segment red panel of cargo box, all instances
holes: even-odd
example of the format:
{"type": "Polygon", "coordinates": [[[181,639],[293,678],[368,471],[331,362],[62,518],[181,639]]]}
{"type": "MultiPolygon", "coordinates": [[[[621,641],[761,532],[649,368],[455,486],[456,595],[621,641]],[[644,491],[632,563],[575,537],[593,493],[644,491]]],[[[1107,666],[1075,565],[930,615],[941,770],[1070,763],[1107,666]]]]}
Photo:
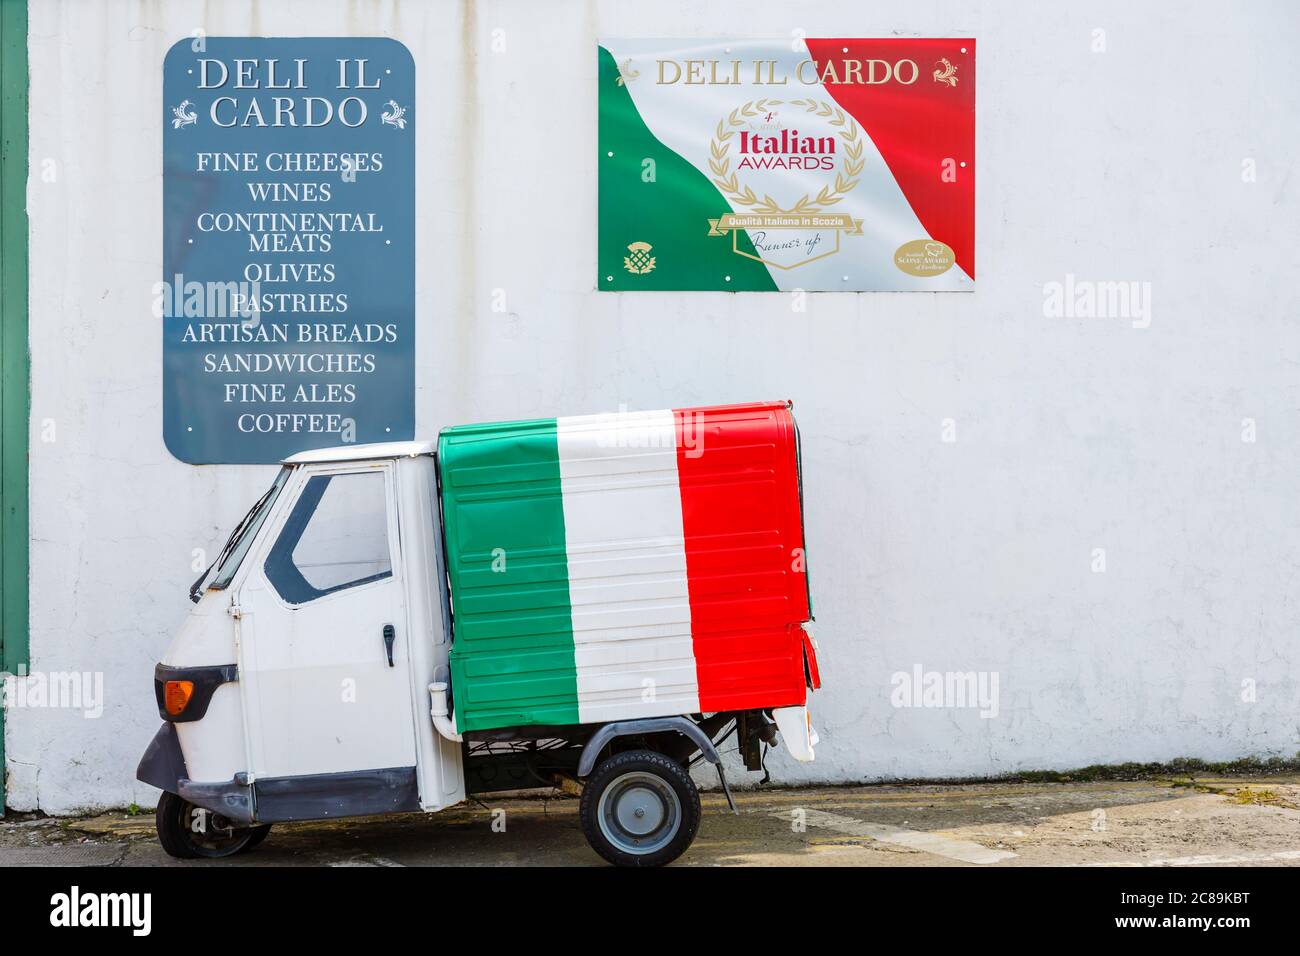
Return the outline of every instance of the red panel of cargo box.
{"type": "Polygon", "coordinates": [[[789,403],[763,403],[674,410],[693,644],[699,683],[700,708],[705,712],[802,705],[816,665],[802,625],[811,615],[803,532],[798,435],[789,403]]]}

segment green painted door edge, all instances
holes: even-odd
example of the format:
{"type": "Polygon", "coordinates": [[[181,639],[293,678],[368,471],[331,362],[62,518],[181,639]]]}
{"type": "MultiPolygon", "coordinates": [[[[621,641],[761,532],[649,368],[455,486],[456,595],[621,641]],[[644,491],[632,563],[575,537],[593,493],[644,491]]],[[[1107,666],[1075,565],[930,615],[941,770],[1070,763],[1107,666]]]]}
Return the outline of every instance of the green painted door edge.
{"type": "MultiPolygon", "coordinates": [[[[26,0],[0,0],[0,673],[25,670],[28,662],[29,584],[28,446],[30,406],[30,368],[28,338],[28,225],[26,206],[28,159],[28,13],[26,0]]],[[[0,815],[4,810],[7,775],[5,771],[3,710],[0,706],[0,815]]]]}

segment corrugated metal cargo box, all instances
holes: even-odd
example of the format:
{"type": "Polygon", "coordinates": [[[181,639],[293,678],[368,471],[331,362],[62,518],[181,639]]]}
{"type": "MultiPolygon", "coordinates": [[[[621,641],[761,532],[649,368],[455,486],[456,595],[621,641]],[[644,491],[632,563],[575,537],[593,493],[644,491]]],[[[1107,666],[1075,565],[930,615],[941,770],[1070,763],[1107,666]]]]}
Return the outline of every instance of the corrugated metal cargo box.
{"type": "Polygon", "coordinates": [[[797,432],[789,403],[759,404],[612,414],[453,427],[441,432],[439,447],[441,492],[453,615],[452,684],[457,725],[462,732],[522,725],[562,725],[632,718],[803,704],[814,663],[805,664],[805,623],[810,613],[802,524],[797,432]]]}

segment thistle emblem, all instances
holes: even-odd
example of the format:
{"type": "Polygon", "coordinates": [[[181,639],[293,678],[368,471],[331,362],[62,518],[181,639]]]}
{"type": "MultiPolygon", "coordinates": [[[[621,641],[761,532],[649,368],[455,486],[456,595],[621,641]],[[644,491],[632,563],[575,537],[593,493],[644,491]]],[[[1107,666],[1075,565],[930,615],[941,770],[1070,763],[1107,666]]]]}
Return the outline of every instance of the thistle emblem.
{"type": "Polygon", "coordinates": [[[941,69],[936,70],[932,73],[935,82],[944,83],[952,87],[956,86],[958,82],[957,73],[958,67],[950,62],[947,58],[941,58],[936,65],[940,65],[941,69]]]}
{"type": "Polygon", "coordinates": [[[406,125],[405,115],[406,109],[400,106],[393,100],[388,100],[386,106],[388,107],[381,115],[381,120],[383,124],[391,125],[400,130],[404,130],[406,125]]]}
{"type": "Polygon", "coordinates": [[[172,125],[174,129],[180,129],[185,126],[197,123],[197,115],[191,107],[192,103],[188,99],[183,101],[177,106],[172,109],[173,116],[172,125]]]}
{"type": "Polygon", "coordinates": [[[616,80],[616,85],[621,86],[625,86],[627,82],[635,79],[641,75],[639,71],[632,69],[631,65],[632,61],[631,58],[627,58],[623,63],[618,65],[619,75],[616,80]]]}
{"type": "Polygon", "coordinates": [[[653,247],[649,243],[638,241],[627,245],[629,255],[624,257],[624,268],[630,273],[637,275],[647,274],[655,268],[656,258],[649,254],[653,247]]]}

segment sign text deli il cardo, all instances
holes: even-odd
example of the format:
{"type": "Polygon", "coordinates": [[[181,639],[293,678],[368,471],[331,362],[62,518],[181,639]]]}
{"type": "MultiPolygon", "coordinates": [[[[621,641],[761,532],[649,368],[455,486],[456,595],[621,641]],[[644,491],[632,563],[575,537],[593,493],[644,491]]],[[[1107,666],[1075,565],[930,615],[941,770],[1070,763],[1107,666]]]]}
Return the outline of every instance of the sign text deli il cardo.
{"type": "Polygon", "coordinates": [[[207,37],[174,43],[163,62],[163,281],[158,283],[157,310],[163,333],[163,438],[174,457],[191,464],[272,463],[306,449],[342,444],[403,440],[414,434],[415,361],[415,63],[405,45],[382,37],[207,37]]]}
{"type": "Polygon", "coordinates": [[[636,190],[660,206],[637,221],[637,203],[615,206],[614,189],[626,202],[632,184],[620,181],[616,138],[602,130],[601,287],[617,289],[715,288],[732,290],[965,291],[973,288],[973,208],[974,40],[889,39],[809,40],[797,51],[789,41],[602,40],[601,126],[623,117],[618,104],[627,99],[649,134],[686,164],[644,154],[654,162],[654,178],[636,190]],[[709,193],[718,195],[700,225],[714,244],[709,257],[679,226],[667,232],[674,204],[695,205],[709,193]],[[656,266],[648,272],[605,267],[605,248],[623,257],[630,243],[649,244],[656,266]],[[926,261],[918,266],[914,250],[923,249],[926,261]]]}

